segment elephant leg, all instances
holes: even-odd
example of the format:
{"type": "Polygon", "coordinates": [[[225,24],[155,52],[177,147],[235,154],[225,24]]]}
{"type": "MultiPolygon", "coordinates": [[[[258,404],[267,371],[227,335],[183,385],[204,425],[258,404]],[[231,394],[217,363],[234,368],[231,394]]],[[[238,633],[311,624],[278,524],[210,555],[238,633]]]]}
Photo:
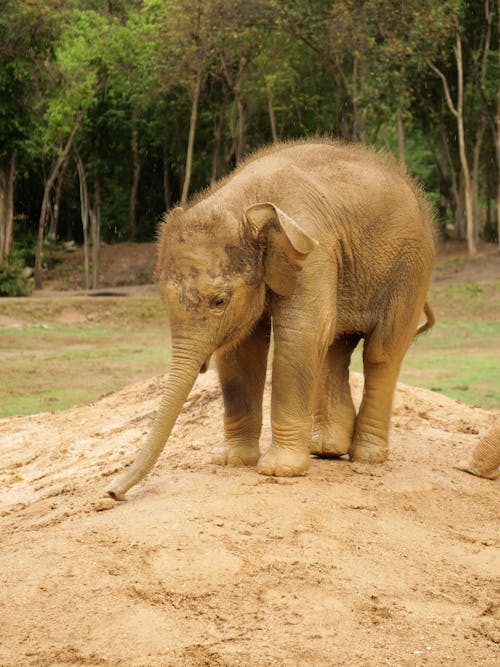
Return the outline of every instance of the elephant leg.
{"type": "Polygon", "coordinates": [[[352,442],[355,425],[356,414],[349,382],[349,368],[352,354],[360,339],[359,335],[348,335],[336,340],[330,347],[323,366],[323,370],[320,384],[318,388],[317,404],[311,452],[317,456],[328,457],[338,457],[349,452],[352,442]]]}
{"type": "MultiPolygon", "coordinates": [[[[362,401],[356,421],[353,440],[349,455],[351,460],[376,463],[386,461],[388,454],[388,436],[394,393],[402,361],[413,336],[406,335],[406,329],[403,334],[380,336],[374,335],[366,339],[363,354],[364,376],[364,385],[362,401]]],[[[416,318],[415,325],[411,324],[409,330],[413,332],[416,328],[416,318]]]]}
{"type": "Polygon", "coordinates": [[[224,421],[225,443],[214,452],[212,463],[223,465],[255,465],[260,457],[259,440],[262,423],[262,400],[266,373],[270,334],[270,321],[267,317],[262,319],[252,334],[235,348],[217,355],[217,367],[223,395],[225,411],[224,421]]]}
{"type": "Polygon", "coordinates": [[[314,403],[319,375],[327,349],[327,344],[322,345],[316,336],[289,327],[283,328],[275,326],[271,411],[272,433],[272,444],[262,455],[258,463],[258,470],[261,474],[291,477],[305,474],[310,464],[314,403]]]}

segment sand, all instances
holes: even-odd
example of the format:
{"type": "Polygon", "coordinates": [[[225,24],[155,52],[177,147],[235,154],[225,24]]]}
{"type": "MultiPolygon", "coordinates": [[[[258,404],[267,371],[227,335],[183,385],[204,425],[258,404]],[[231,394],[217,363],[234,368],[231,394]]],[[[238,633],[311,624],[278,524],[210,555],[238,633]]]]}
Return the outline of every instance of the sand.
{"type": "MultiPolygon", "coordinates": [[[[399,385],[395,402],[389,462],[372,466],[315,459],[306,478],[278,479],[261,476],[252,468],[221,468],[210,465],[210,452],[221,442],[222,406],[216,376],[211,371],[198,379],[155,471],[129,493],[127,502],[116,504],[102,494],[111,477],[133,459],[149,428],[161,394],[161,377],[131,385],[90,405],[54,414],[48,413],[0,420],[0,665],[110,665],[122,667],[168,665],[283,665],[396,666],[444,665],[493,667],[500,664],[500,480],[488,481],[453,469],[453,464],[469,455],[478,438],[499,416],[428,391],[399,385]]],[[[354,391],[359,401],[361,377],[353,374],[354,391]]],[[[260,446],[269,445],[268,415],[260,446]]]]}

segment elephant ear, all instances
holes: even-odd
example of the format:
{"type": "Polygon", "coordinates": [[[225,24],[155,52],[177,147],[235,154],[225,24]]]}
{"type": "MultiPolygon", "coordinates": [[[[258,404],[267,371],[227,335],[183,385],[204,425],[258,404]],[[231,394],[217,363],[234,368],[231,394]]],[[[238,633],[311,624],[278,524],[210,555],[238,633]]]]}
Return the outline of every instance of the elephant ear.
{"type": "Polygon", "coordinates": [[[289,296],[293,294],[297,285],[298,272],[302,270],[303,263],[310,252],[320,244],[302,229],[296,222],[280,209],[270,202],[253,204],[245,210],[245,219],[255,230],[259,243],[265,246],[264,263],[264,278],[266,283],[272,291],[281,296],[289,296]]]}

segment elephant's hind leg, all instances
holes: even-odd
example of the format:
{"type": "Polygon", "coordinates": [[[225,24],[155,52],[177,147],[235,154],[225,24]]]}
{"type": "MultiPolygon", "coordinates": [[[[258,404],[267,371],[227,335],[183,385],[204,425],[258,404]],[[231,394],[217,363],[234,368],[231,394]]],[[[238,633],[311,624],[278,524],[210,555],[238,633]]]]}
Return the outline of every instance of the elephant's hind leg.
{"type": "Polygon", "coordinates": [[[364,385],[362,402],[357,416],[353,442],[349,453],[351,460],[373,463],[386,461],[388,454],[388,437],[392,408],[393,398],[402,361],[412,339],[412,335],[416,328],[419,313],[417,312],[406,329],[393,326],[375,332],[365,339],[363,354],[364,376],[364,385]]]}
{"type": "Polygon", "coordinates": [[[264,318],[250,336],[233,349],[227,352],[217,354],[217,367],[223,395],[225,412],[224,417],[224,425],[225,439],[224,444],[215,451],[212,458],[212,463],[223,465],[256,465],[260,455],[259,440],[262,423],[262,401],[267,365],[267,359],[270,335],[270,322],[268,318],[264,318]]]}
{"type": "Polygon", "coordinates": [[[317,404],[311,452],[319,457],[338,457],[350,451],[355,425],[356,413],[351,394],[349,379],[349,369],[351,356],[360,339],[359,335],[348,335],[340,338],[333,343],[324,362],[322,373],[318,387],[317,404]]]}

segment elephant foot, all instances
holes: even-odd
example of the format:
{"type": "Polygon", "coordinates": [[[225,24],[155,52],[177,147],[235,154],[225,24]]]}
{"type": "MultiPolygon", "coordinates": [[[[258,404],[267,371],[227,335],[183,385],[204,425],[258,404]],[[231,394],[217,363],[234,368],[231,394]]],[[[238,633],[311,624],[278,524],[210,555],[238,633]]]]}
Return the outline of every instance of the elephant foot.
{"type": "Polygon", "coordinates": [[[258,445],[233,445],[225,444],[214,451],[211,459],[211,463],[219,465],[236,466],[255,466],[259,460],[260,452],[258,445]]]}
{"type": "Polygon", "coordinates": [[[492,470],[482,468],[482,467],[477,465],[473,460],[465,460],[458,463],[454,466],[455,468],[471,474],[477,476],[492,480],[497,479],[500,475],[500,471],[496,468],[492,470]]]}
{"type": "Polygon", "coordinates": [[[279,448],[272,445],[260,458],[258,464],[257,469],[260,474],[282,477],[287,477],[300,476],[306,474],[310,464],[310,457],[308,451],[296,450],[289,448],[279,448]]]}
{"type": "Polygon", "coordinates": [[[326,434],[319,433],[313,440],[311,446],[311,453],[320,458],[338,458],[348,453],[351,447],[352,437],[352,432],[347,433],[344,430],[331,428],[326,434]]]}
{"type": "Polygon", "coordinates": [[[374,463],[381,463],[386,461],[388,456],[388,445],[387,441],[377,436],[369,434],[357,434],[354,438],[352,445],[349,451],[349,457],[353,462],[374,463]]]}

